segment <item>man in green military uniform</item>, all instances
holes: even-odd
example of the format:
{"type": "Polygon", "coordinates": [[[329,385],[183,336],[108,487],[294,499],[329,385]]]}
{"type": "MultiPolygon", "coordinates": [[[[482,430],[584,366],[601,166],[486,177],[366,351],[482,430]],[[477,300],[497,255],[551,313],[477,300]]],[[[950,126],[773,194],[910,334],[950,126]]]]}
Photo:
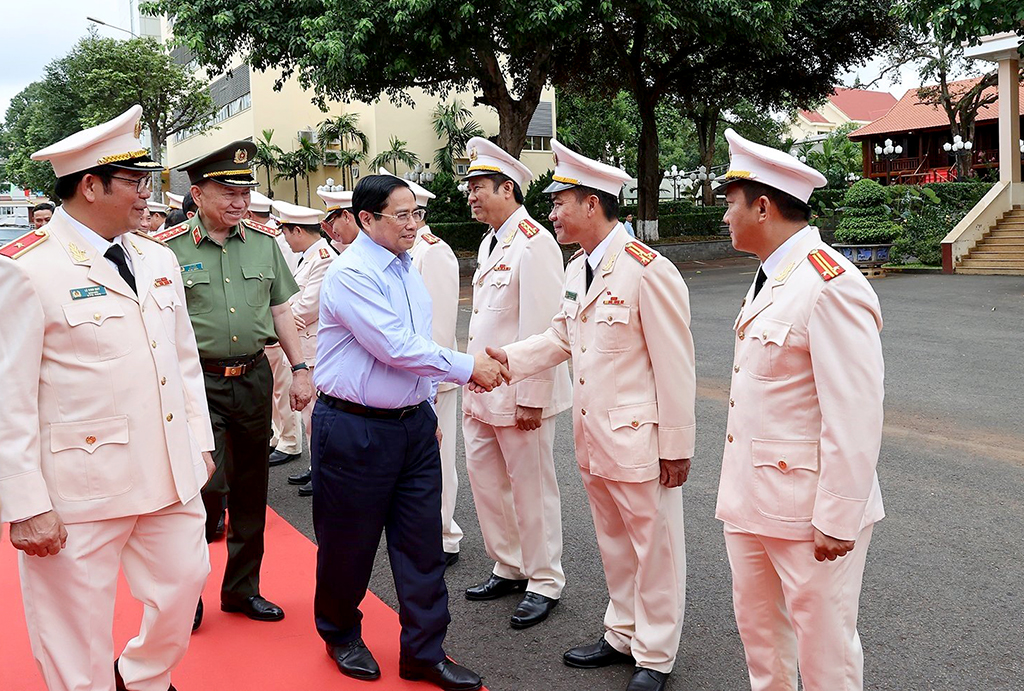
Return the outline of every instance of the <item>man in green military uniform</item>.
{"type": "MultiPolygon", "coordinates": [[[[263,554],[268,475],[266,457],[271,431],[273,374],[262,349],[269,343],[279,341],[295,373],[289,396],[293,410],[302,410],[312,397],[312,387],[288,300],[298,289],[275,240],[278,230],[244,219],[252,188],[256,186],[250,165],[256,149],[252,142],[238,141],[178,167],[188,173],[198,213],[189,220],[156,236],[170,246],[180,262],[187,303],[199,350],[216,444],[214,455],[217,470],[202,494],[207,511],[207,538],[214,536],[226,505],[229,517],[228,556],[221,593],[221,609],[241,613],[257,621],[281,620],[285,612],[259,595],[259,574],[263,554]]],[[[198,603],[195,626],[201,622],[202,602],[198,603]]]]}

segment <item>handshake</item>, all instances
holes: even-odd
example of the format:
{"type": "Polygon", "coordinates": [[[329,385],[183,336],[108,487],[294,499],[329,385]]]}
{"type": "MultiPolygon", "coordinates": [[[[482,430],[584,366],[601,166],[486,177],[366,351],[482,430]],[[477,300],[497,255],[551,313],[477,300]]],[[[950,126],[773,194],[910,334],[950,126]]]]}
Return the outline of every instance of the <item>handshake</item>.
{"type": "Polygon", "coordinates": [[[488,392],[504,383],[510,383],[511,378],[508,368],[508,361],[504,351],[499,348],[486,347],[486,352],[479,352],[474,355],[474,366],[470,383],[466,386],[474,393],[488,392]]]}

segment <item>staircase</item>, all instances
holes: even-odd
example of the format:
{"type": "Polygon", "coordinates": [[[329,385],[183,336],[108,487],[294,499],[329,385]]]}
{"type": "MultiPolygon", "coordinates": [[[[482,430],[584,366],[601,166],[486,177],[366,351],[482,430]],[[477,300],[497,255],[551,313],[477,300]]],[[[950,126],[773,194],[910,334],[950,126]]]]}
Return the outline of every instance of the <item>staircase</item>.
{"type": "Polygon", "coordinates": [[[962,259],[955,269],[958,274],[1018,275],[1024,275],[1024,210],[1017,205],[999,219],[996,224],[962,259]]]}

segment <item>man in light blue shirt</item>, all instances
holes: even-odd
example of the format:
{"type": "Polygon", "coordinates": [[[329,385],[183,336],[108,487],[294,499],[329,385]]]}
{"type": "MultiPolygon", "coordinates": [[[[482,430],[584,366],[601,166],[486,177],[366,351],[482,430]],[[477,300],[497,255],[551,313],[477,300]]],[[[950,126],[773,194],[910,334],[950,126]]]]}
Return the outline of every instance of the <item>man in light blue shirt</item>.
{"type": "Polygon", "coordinates": [[[437,418],[431,406],[440,380],[464,384],[472,381],[489,390],[509,378],[507,370],[484,353],[471,356],[438,345],[432,341],[431,299],[407,252],[412,247],[423,211],[405,181],[391,176],[365,176],[353,192],[352,209],[362,233],[330,267],[322,283],[314,385],[321,393],[312,415],[313,522],[318,544],[317,581],[314,608],[316,626],[340,672],[355,679],[371,680],[380,677],[379,667],[361,638],[359,605],[364,598],[381,532],[385,532],[402,615],[400,677],[428,681],[447,691],[471,691],[482,686],[479,676],[447,659],[442,647],[449,619],[441,524],[441,473],[437,418]]]}

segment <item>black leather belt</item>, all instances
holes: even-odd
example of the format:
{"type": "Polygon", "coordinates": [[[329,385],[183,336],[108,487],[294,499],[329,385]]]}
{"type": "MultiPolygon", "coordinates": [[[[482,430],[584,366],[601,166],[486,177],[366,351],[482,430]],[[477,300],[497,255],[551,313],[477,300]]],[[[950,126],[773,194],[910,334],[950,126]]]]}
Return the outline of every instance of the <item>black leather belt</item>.
{"type": "Polygon", "coordinates": [[[254,355],[241,356],[236,358],[218,359],[201,358],[201,364],[202,368],[205,372],[225,377],[235,377],[240,376],[254,369],[265,356],[265,352],[262,349],[254,355]]]}
{"type": "Polygon", "coordinates": [[[419,411],[422,404],[392,409],[370,407],[333,397],[321,392],[317,394],[321,401],[334,409],[364,417],[376,419],[401,420],[419,411]]]}

